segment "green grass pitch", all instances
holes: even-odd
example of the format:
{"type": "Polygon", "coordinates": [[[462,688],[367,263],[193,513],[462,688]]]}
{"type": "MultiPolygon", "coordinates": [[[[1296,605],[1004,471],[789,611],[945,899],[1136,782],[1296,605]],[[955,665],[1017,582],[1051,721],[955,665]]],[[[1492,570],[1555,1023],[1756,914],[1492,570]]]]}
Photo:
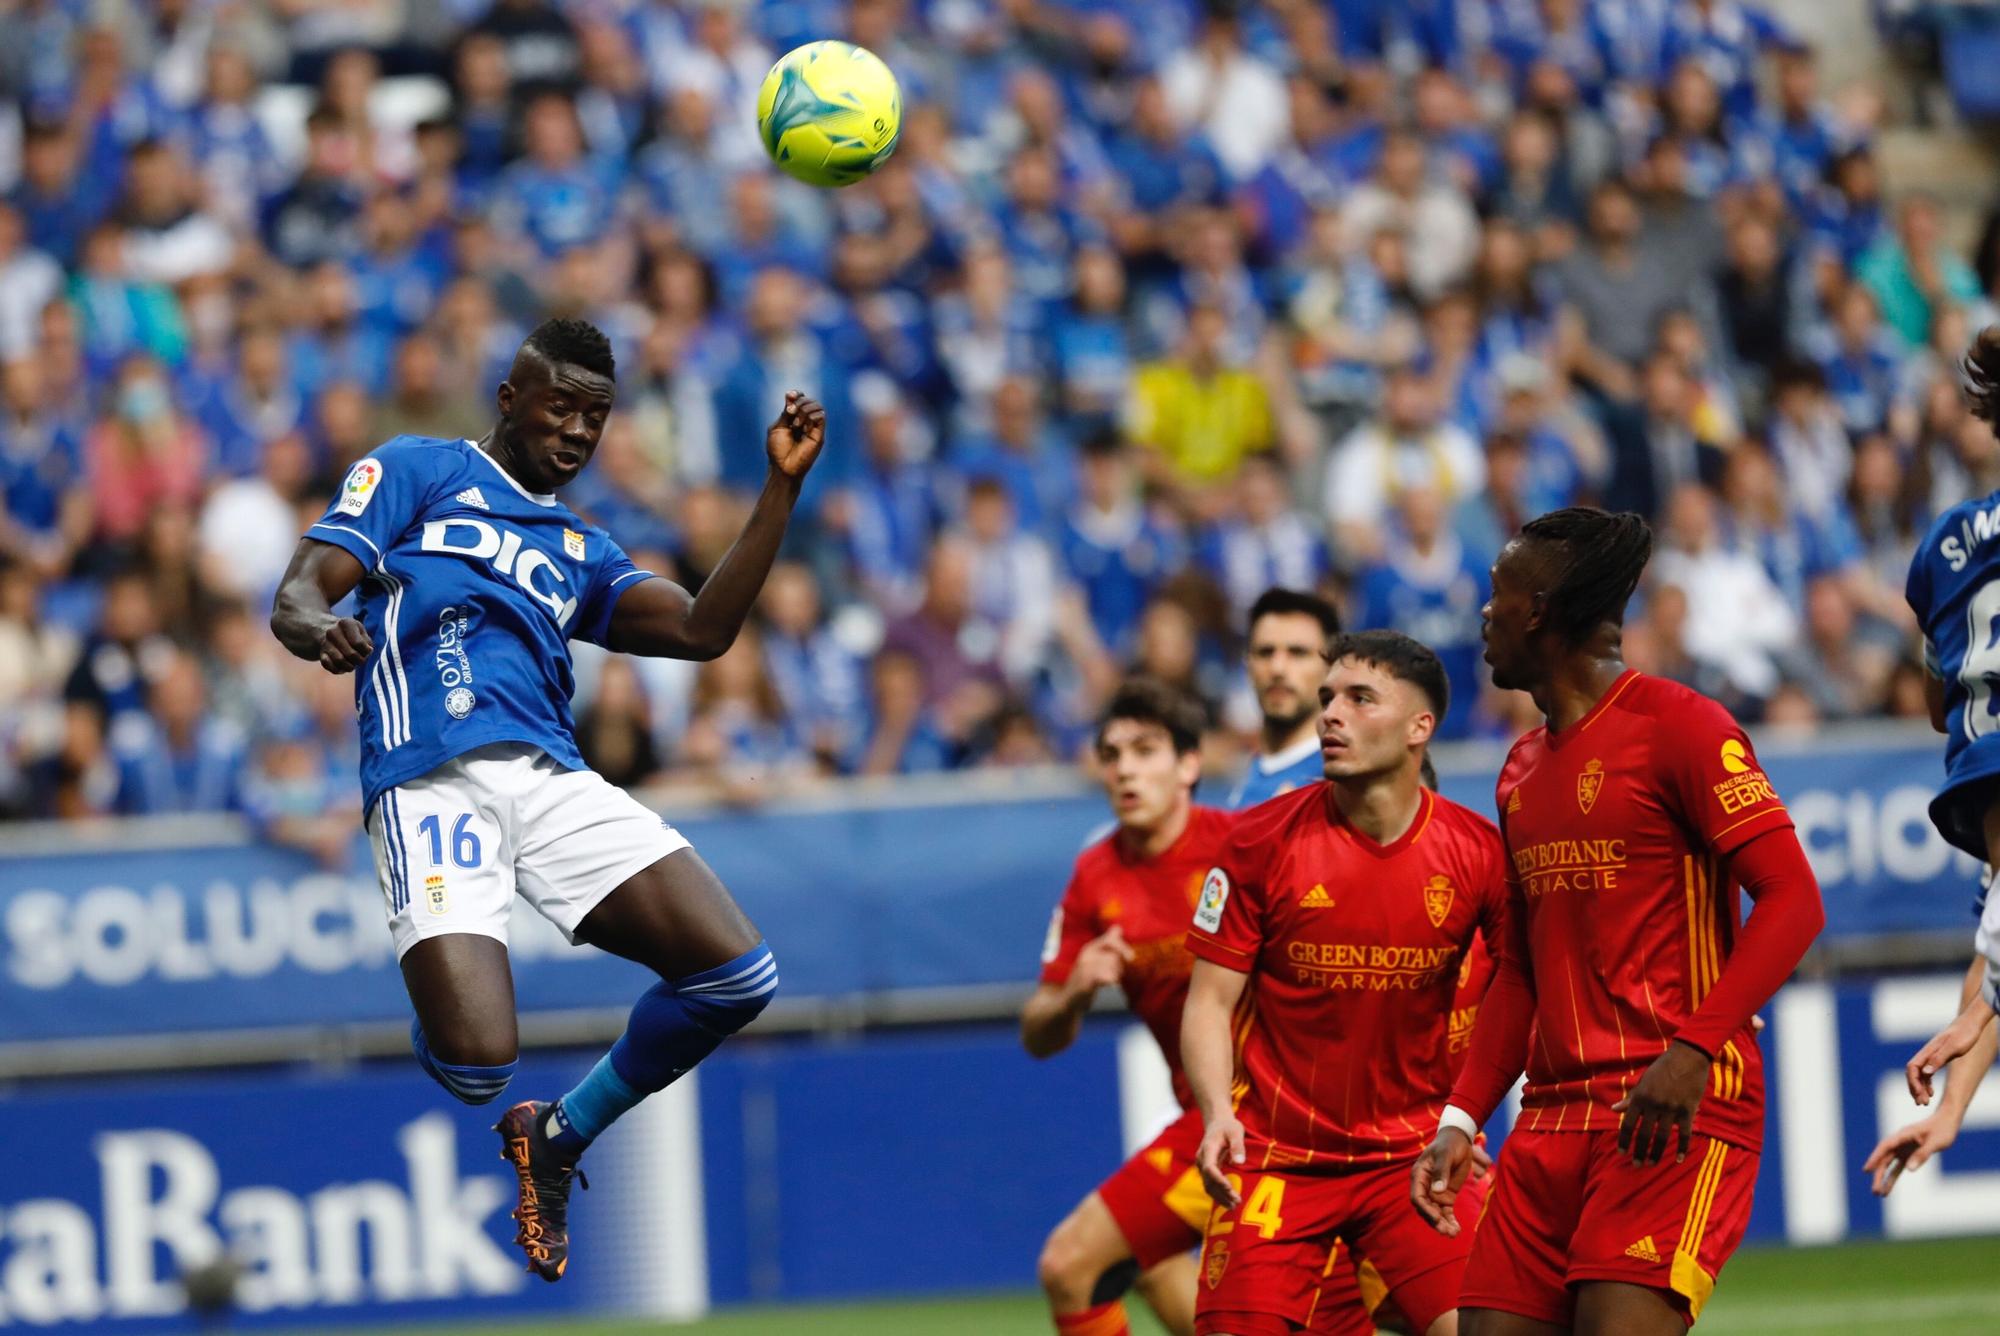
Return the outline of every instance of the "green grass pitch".
{"type": "MultiPolygon", "coordinates": [[[[1764,1248],[1745,1251],[1732,1261],[1696,1331],[1718,1336],[1760,1336],[1810,1332],[1814,1336],[1929,1336],[1933,1333],[2000,1333],[1999,1238],[1846,1245],[1811,1249],[1764,1248]]],[[[915,1336],[1042,1336],[1050,1330],[1038,1297],[1022,1294],[939,1301],[744,1309],[678,1328],[633,1320],[465,1326],[438,1325],[373,1332],[374,1336],[640,1336],[915,1336]]],[[[1159,1330],[1134,1303],[1134,1336],[1159,1336],[1159,1330]]]]}

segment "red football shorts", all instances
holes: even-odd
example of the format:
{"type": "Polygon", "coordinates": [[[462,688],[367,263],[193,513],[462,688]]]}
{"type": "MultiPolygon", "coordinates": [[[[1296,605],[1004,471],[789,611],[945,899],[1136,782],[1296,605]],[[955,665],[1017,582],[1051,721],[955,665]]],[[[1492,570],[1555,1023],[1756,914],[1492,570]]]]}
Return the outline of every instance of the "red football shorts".
{"type": "Polygon", "coordinates": [[[1118,1168],[1097,1189],[1142,1271],[1199,1245],[1211,1204],[1194,1161],[1205,1129],[1199,1110],[1189,1110],[1118,1168]]]}
{"type": "Polygon", "coordinates": [[[1574,1285],[1613,1280],[1663,1291],[1691,1326],[1712,1292],[1716,1275],[1740,1242],[1747,1226],[1759,1161],[1758,1154],[1698,1134],[1685,1160],[1638,1168],[1618,1152],[1616,1130],[1565,1133],[1517,1131],[1504,1144],[1497,1182],[1478,1227],[1460,1306],[1503,1311],[1562,1326],[1573,1323],[1574,1285]]]}
{"type": "MultiPolygon", "coordinates": [[[[1380,1278],[1388,1297],[1418,1333],[1456,1306],[1471,1242],[1469,1233],[1450,1239],[1435,1232],[1416,1212],[1409,1201],[1410,1160],[1342,1173],[1265,1172],[1243,1174],[1238,1208],[1214,1210],[1208,1225],[1197,1289],[1196,1330],[1202,1336],[1294,1336],[1372,1336],[1375,1328],[1366,1306],[1338,1294],[1332,1285],[1352,1253],[1380,1278]]],[[[1477,1214],[1484,1200],[1485,1182],[1468,1184],[1459,1209],[1477,1214]]]]}

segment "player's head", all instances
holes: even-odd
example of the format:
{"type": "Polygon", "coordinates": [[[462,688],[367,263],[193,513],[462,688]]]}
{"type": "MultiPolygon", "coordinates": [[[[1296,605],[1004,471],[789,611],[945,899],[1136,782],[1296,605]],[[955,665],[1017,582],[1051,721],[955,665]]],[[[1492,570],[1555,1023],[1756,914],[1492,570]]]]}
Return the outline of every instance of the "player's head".
{"type": "Polygon", "coordinates": [[[595,452],[611,409],[615,388],[615,362],[609,342],[602,332],[586,321],[565,318],[546,321],[525,339],[496,395],[500,418],[494,433],[495,448],[517,480],[533,492],[550,492],[574,480],[595,452]]]}
{"type": "Polygon", "coordinates": [[[1101,780],[1119,826],[1132,831],[1153,830],[1183,809],[1200,774],[1200,749],[1204,720],[1200,705],[1183,692],[1155,679],[1134,678],[1119,687],[1100,718],[1094,746],[1101,780]]]}
{"type": "Polygon", "coordinates": [[[1334,781],[1368,780],[1406,770],[1414,778],[1419,774],[1430,741],[1449,706],[1449,685],[1442,665],[1435,653],[1408,635],[1383,629],[1334,636],[1328,651],[1329,665],[1319,689],[1319,731],[1325,777],[1334,781]]]}
{"type": "Polygon", "coordinates": [[[1492,595],[1484,610],[1485,656],[1497,687],[1532,691],[1544,680],[1553,662],[1601,637],[1617,648],[1626,606],[1650,558],[1652,537],[1645,519],[1634,513],[1612,513],[1589,507],[1572,507],[1551,512],[1529,522],[1503,549],[1492,570],[1492,595]]]}
{"type": "Polygon", "coordinates": [[[1984,328],[1973,340],[1961,363],[1968,403],[1972,414],[1990,425],[2000,424],[2000,324],[1984,328]]]}
{"type": "Polygon", "coordinates": [[[1276,586],[1263,592],[1250,609],[1246,653],[1249,678],[1268,734],[1287,734],[1309,721],[1315,712],[1318,686],[1325,674],[1327,641],[1341,631],[1339,617],[1332,605],[1315,595],[1276,586]]]}

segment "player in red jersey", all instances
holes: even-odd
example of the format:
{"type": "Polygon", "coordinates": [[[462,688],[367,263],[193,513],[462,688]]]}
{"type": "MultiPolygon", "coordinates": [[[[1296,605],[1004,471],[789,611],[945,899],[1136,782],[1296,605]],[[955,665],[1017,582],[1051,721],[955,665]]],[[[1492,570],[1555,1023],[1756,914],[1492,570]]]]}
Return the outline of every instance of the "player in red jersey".
{"type": "Polygon", "coordinates": [[[1453,1083],[1450,1020],[1463,962],[1478,931],[1499,942],[1509,910],[1501,842],[1493,825],[1420,784],[1423,753],[1447,704],[1447,680],[1434,653],[1404,635],[1372,631],[1335,637],[1319,695],[1323,768],[1329,779],[1242,813],[1221,862],[1206,880],[1188,944],[1197,959],[1181,1036],[1187,1071],[1206,1124],[1198,1161],[1217,1208],[1209,1222],[1199,1278],[1196,1331],[1219,1336],[1373,1332],[1365,1312],[1326,1304],[1326,1276],[1347,1247],[1374,1267],[1413,1332],[1444,1336],[1456,1331],[1455,1309],[1470,1238],[1441,1240],[1406,1209],[1404,1184],[1453,1083]]]}
{"type": "Polygon", "coordinates": [[[1737,723],[1718,704],[1678,684],[1628,671],[1621,658],[1622,615],[1650,554],[1650,533],[1640,517],[1575,507],[1532,520],[1499,556],[1486,617],[1486,657],[1497,685],[1531,692],[1548,722],[1516,742],[1497,783],[1520,939],[1503,952],[1437,1137],[1411,1175],[1414,1203],[1448,1235],[1459,1233],[1466,1205],[1452,1196],[1471,1162],[1473,1136],[1525,1068],[1526,1095],[1478,1229],[1461,1299],[1469,1336],[1672,1336],[1694,1321],[1747,1223],[1764,1122],[1762,1065],[1751,1022],[1790,974],[1824,923],[1815,881],[1788,816],[1737,723]],[[1739,887],[1756,907],[1739,923],[1739,887]]]}
{"type": "Polygon", "coordinates": [[[1161,682],[1129,681],[1114,695],[1099,726],[1095,753],[1118,828],[1083,852],[1049,927],[1040,985],[1022,1011],[1022,1041],[1035,1057],[1049,1057],[1073,1044],[1099,987],[1122,986],[1131,1009],[1152,1032],[1169,1064],[1184,1114],[1094,1190],[1050,1233],[1038,1269],[1059,1332],[1070,1336],[1122,1336],[1128,1329],[1121,1293],[1133,1281],[1167,1329],[1183,1336],[1193,1331],[1194,1279],[1192,1249],[1199,1242],[1209,1203],[1192,1160],[1202,1132],[1179,1063],[1179,1030],[1192,962],[1183,941],[1204,876],[1220,855],[1232,819],[1227,813],[1193,804],[1203,720],[1199,705],[1161,682]]]}

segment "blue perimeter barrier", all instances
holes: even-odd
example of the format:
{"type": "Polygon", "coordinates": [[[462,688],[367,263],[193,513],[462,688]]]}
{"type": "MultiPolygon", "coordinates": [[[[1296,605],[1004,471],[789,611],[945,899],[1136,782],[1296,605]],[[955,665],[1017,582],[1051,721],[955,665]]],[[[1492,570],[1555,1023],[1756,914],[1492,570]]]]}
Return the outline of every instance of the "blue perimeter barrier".
{"type": "MultiPolygon", "coordinates": [[[[15,1329],[126,1332],[189,1331],[178,1270],[225,1249],[245,1268],[238,1290],[246,1328],[319,1324],[338,1330],[418,1317],[467,1321],[560,1312],[692,1313],[709,1304],[1029,1288],[1042,1236],[1145,1135],[1130,1106],[1156,1084],[1157,1053],[1136,1025],[1094,1022],[1071,1051],[1043,1064],[1026,1057],[1009,1026],[982,1025],[867,1034],[844,1042],[775,1037],[738,1041],[612,1129],[590,1154],[593,1191],[577,1194],[572,1272],[556,1287],[525,1277],[508,1242],[513,1185],[488,1126],[495,1110],[460,1108],[404,1061],[322,1073],[296,1070],[37,1084],[9,1095],[9,1122],[32,1138],[33,1153],[14,1156],[0,1199],[0,1323],[15,1329]],[[655,1113],[677,1098],[690,1110],[679,1132],[655,1113]]],[[[1900,1064],[1954,1007],[1958,981],[1941,975],[1842,985],[1794,984],[1773,1005],[1765,1041],[1771,1098],[1751,1241],[1829,1242],[1853,1236],[2000,1231],[2000,1089],[1976,1101],[1959,1142],[1878,1202],[1858,1167],[1875,1138],[1913,1116],[1900,1064]]],[[[514,1086],[519,1097],[557,1091],[586,1068],[594,1053],[531,1055],[514,1086]]]]}
{"type": "MultiPolygon", "coordinates": [[[[364,841],[357,839],[352,873],[327,874],[297,852],[242,842],[184,847],[112,846],[93,832],[70,846],[12,855],[0,834],[0,1043],[398,1020],[408,1015],[364,841]]],[[[772,942],[782,974],[781,999],[873,997],[911,990],[1017,984],[1032,978],[1047,919],[1082,842],[1105,822],[1102,799],[1081,788],[1059,797],[802,810],[781,808],[703,815],[677,822],[741,900],[772,942]]],[[[1887,745],[1764,744],[1768,774],[1788,802],[1822,882],[1830,942],[1857,942],[1900,933],[1963,933],[1969,946],[1977,869],[1932,830],[1925,809],[1942,769],[1938,744],[1928,734],[1898,733],[1887,745]]],[[[587,948],[572,948],[525,908],[515,915],[514,956],[522,1011],[625,1007],[647,983],[643,971],[587,948]]],[[[1490,813],[1493,764],[1444,769],[1446,794],[1490,813]]]]}

